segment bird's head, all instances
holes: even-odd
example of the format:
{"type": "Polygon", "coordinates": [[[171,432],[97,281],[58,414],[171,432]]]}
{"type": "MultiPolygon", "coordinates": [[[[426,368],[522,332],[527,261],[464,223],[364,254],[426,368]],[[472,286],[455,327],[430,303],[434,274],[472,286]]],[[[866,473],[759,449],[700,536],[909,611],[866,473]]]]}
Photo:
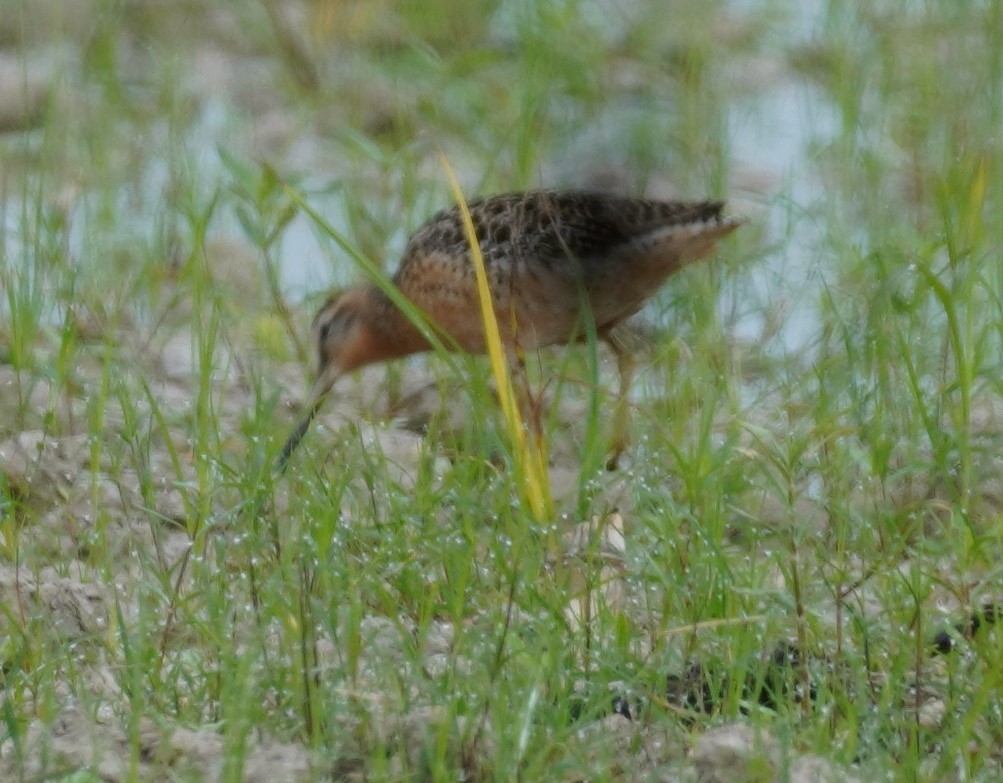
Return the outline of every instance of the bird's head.
{"type": "Polygon", "coordinates": [[[316,380],[310,396],[310,403],[319,402],[333,387],[340,377],[372,361],[374,345],[371,323],[373,304],[372,290],[361,286],[346,289],[331,295],[316,313],[311,326],[311,334],[316,353],[316,380]]]}
{"type": "Polygon", "coordinates": [[[278,461],[278,469],[282,469],[292,452],[305,434],[314,416],[328,394],[341,376],[376,359],[375,342],[371,325],[374,301],[373,292],[368,286],[358,286],[332,294],[320,308],[313,320],[311,332],[316,352],[316,376],[300,421],[284,445],[278,461]]]}

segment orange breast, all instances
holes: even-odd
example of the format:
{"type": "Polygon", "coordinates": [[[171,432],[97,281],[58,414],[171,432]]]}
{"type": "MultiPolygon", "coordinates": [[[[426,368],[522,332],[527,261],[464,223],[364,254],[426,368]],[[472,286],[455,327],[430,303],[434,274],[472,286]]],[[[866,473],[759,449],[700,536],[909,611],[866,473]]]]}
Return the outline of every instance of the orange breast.
{"type": "MultiPolygon", "coordinates": [[[[581,325],[582,289],[570,263],[546,266],[534,263],[531,258],[491,263],[488,271],[495,312],[503,342],[529,350],[548,345],[567,342],[579,333],[581,325]]],[[[466,352],[484,353],[486,349],[480,304],[475,278],[469,259],[448,257],[432,253],[420,258],[412,258],[397,279],[402,291],[466,352]]]]}

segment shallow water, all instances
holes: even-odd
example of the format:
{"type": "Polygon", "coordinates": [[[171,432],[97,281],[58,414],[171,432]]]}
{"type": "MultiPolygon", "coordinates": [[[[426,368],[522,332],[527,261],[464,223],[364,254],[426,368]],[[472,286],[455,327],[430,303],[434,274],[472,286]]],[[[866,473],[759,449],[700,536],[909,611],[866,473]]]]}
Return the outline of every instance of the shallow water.
{"type": "MultiPolygon", "coordinates": [[[[725,190],[735,209],[765,224],[764,245],[774,250],[743,267],[724,284],[719,309],[729,331],[742,341],[761,342],[768,312],[782,307],[782,326],[765,348],[775,356],[801,351],[810,345],[818,324],[814,308],[818,288],[819,248],[815,225],[802,217],[811,214],[821,191],[811,157],[811,146],[835,134],[837,114],[818,91],[791,72],[783,60],[785,53],[778,46],[760,79],[743,74],[744,85],[726,114],[732,185],[725,190]]],[[[225,86],[239,83],[242,57],[214,51],[211,66],[184,71],[182,87],[198,108],[183,137],[183,153],[173,151],[169,120],[153,122],[141,132],[150,140],[147,156],[118,194],[82,192],[74,196],[72,181],[57,196],[7,193],[3,211],[4,246],[8,260],[30,257],[23,227],[30,222],[35,199],[49,209],[64,195],[67,199],[68,249],[75,255],[93,254],[94,229],[87,225],[88,217],[111,199],[122,241],[132,236],[155,244],[166,194],[173,187],[179,158],[197,174],[197,187],[207,194],[228,182],[219,150],[251,159],[275,154],[255,147],[255,139],[274,118],[249,112],[225,86]]],[[[566,184],[578,176],[572,170],[585,159],[594,170],[617,164],[615,144],[646,123],[660,124],[666,106],[634,102],[627,111],[614,97],[545,164],[539,185],[566,184]],[[571,161],[563,150],[574,151],[571,161]]],[[[285,229],[274,252],[283,292],[294,303],[358,277],[351,263],[304,215],[298,215],[285,229]]],[[[309,201],[335,228],[351,237],[348,203],[368,195],[329,186],[357,167],[332,151],[332,142],[307,127],[287,129],[279,168],[309,174],[297,184],[308,193],[309,201]]],[[[809,3],[788,3],[769,36],[789,48],[810,42],[820,26],[824,3],[815,0],[809,3]]],[[[641,3],[588,3],[585,17],[600,25],[611,44],[620,37],[641,3]]],[[[509,6],[493,26],[493,41],[501,47],[514,34],[518,9],[509,6]]],[[[223,207],[211,225],[210,235],[241,236],[241,227],[228,207],[223,207]]],[[[728,13],[741,17],[758,13],[761,4],[746,0],[733,0],[728,13]]],[[[391,231],[387,254],[394,256],[404,246],[405,225],[391,231]]],[[[391,257],[384,264],[391,269],[397,262],[391,257]]]]}

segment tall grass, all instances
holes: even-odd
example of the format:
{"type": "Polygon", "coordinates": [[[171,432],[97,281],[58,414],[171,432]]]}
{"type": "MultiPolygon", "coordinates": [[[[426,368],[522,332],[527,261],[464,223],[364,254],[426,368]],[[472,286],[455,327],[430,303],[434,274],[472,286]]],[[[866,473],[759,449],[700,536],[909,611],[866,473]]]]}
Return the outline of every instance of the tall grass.
{"type": "Polygon", "coordinates": [[[513,359],[505,354],[483,258],[468,207],[457,179],[447,160],[443,157],[443,164],[460,211],[475,270],[487,352],[493,377],[497,386],[501,407],[513,453],[516,480],[532,516],[539,522],[547,522],[554,512],[547,470],[547,451],[543,429],[526,434],[531,411],[520,411],[508,364],[513,359]]]}

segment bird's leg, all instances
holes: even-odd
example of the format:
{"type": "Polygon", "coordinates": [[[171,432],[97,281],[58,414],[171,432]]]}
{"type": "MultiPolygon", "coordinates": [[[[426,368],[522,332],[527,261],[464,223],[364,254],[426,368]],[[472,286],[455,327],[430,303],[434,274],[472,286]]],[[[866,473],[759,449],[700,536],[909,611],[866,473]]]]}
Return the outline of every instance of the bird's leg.
{"type": "Polygon", "coordinates": [[[619,377],[619,385],[613,422],[610,451],[606,465],[607,470],[615,470],[622,455],[630,444],[629,425],[629,402],[628,397],[635,366],[634,353],[614,330],[602,333],[600,337],[608,344],[616,358],[619,377]]]}
{"type": "Polygon", "coordinates": [[[537,443],[542,439],[542,424],[539,401],[535,398],[526,372],[525,354],[521,348],[516,345],[509,352],[509,365],[512,373],[511,380],[520,414],[537,443]]]}

